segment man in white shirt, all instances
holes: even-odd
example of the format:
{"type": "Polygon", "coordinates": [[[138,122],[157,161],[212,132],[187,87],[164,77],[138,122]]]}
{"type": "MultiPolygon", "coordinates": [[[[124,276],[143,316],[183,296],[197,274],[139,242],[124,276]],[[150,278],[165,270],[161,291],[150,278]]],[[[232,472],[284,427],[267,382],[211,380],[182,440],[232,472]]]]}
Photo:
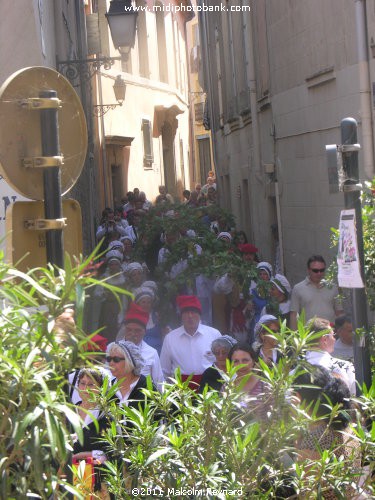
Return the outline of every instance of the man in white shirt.
{"type": "Polygon", "coordinates": [[[199,299],[195,296],[190,296],[186,295],[177,297],[176,302],[181,314],[182,326],[172,331],[165,337],[160,357],[162,367],[165,377],[173,377],[176,368],[180,368],[183,381],[192,375],[191,388],[197,388],[196,384],[199,384],[202,373],[216,360],[211,351],[211,345],[214,340],[222,336],[218,330],[200,323],[202,309],[199,299]]]}
{"type": "Polygon", "coordinates": [[[141,208],[146,211],[147,211],[152,207],[152,203],[148,200],[147,200],[145,192],[141,191],[139,194],[139,200],[144,203],[143,204],[141,208]]]}
{"type": "Polygon", "coordinates": [[[340,377],[347,385],[352,395],[356,395],[356,388],[355,373],[353,364],[348,361],[332,357],[331,354],[334,350],[335,342],[335,337],[334,332],[328,320],[320,318],[315,318],[308,323],[308,325],[311,331],[317,332],[322,332],[322,336],[317,340],[317,344],[315,349],[306,352],[306,360],[309,364],[322,366],[332,373],[340,377]]]}
{"type": "Polygon", "coordinates": [[[127,312],[126,313],[124,323],[118,333],[117,338],[132,342],[140,348],[140,352],[143,359],[143,366],[141,373],[145,376],[150,375],[153,381],[160,390],[164,379],[159,357],[157,351],[143,340],[149,318],[149,314],[142,309],[139,305],[132,302],[127,312]]]}
{"type": "Polygon", "coordinates": [[[335,318],[335,330],[337,338],[335,345],[333,354],[337,358],[353,362],[354,358],[353,333],[353,327],[351,317],[347,315],[343,315],[335,318]]]}

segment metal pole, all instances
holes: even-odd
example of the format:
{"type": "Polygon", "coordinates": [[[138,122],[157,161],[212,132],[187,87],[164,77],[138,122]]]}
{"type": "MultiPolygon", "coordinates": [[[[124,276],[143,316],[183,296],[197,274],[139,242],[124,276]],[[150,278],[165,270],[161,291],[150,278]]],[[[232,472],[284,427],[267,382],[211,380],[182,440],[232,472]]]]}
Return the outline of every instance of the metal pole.
{"type": "MultiPolygon", "coordinates": [[[[365,288],[351,288],[353,329],[356,333],[359,328],[359,333],[354,336],[354,357],[355,363],[356,379],[361,387],[364,382],[368,388],[371,386],[371,370],[369,344],[368,335],[367,301],[365,288]]],[[[346,209],[355,209],[357,236],[357,242],[361,274],[364,282],[364,255],[362,219],[361,194],[359,183],[358,154],[357,150],[352,152],[343,154],[343,165],[346,176],[344,187],[346,209]]],[[[357,144],[357,121],[353,118],[346,118],[341,121],[341,140],[342,144],[357,144]]]]}
{"type": "MultiPolygon", "coordinates": [[[[61,176],[60,167],[46,167],[43,172],[44,197],[45,219],[62,219],[61,185],[61,176]]],[[[58,113],[58,109],[44,109],[40,111],[41,119],[42,154],[47,157],[60,155],[58,113]]],[[[64,262],[63,239],[62,229],[46,231],[46,239],[47,261],[56,267],[55,275],[59,272],[57,268],[64,268],[64,262]]],[[[40,91],[39,97],[46,98],[57,98],[57,92],[53,90],[40,91]]]]}
{"type": "MultiPolygon", "coordinates": [[[[45,219],[62,219],[61,183],[61,174],[60,167],[46,167],[43,172],[44,198],[45,219]]],[[[42,152],[43,156],[60,156],[58,110],[54,108],[41,110],[41,126],[42,152]]],[[[59,269],[64,269],[64,260],[63,237],[62,230],[50,230],[46,232],[46,239],[47,261],[55,267],[55,275],[58,275],[59,269]]],[[[73,479],[71,467],[71,454],[69,454],[65,468],[65,472],[68,484],[73,484],[73,479]]],[[[40,91],[39,97],[48,98],[57,98],[57,92],[53,90],[40,91]]],[[[74,497],[69,492],[65,498],[71,499],[74,497]]]]}

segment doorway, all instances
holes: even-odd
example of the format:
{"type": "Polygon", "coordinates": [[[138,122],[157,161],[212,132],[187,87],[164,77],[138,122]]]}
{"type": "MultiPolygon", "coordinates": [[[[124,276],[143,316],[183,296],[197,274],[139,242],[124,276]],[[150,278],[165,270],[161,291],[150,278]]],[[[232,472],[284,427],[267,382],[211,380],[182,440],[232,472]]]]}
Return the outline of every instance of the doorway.
{"type": "Polygon", "coordinates": [[[212,169],[211,148],[210,143],[210,139],[208,135],[204,136],[197,137],[198,150],[199,162],[200,181],[203,186],[206,182],[208,176],[208,172],[212,169]]]}

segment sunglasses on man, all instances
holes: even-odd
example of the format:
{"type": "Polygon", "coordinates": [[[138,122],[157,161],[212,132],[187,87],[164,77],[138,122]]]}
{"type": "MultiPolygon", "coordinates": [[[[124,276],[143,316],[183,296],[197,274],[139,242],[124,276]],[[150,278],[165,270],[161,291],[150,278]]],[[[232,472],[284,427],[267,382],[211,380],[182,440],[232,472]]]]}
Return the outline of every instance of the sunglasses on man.
{"type": "Polygon", "coordinates": [[[318,274],[319,273],[324,273],[326,270],[326,268],[316,269],[318,268],[310,268],[310,270],[314,273],[318,274]]]}

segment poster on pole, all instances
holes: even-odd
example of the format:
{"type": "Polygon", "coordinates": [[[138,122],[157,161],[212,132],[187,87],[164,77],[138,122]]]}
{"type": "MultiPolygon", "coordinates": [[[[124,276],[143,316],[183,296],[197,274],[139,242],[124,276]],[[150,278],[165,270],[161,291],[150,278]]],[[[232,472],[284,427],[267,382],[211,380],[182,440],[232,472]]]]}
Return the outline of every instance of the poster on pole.
{"type": "Polygon", "coordinates": [[[364,284],[361,276],[360,267],[360,263],[358,251],[355,214],[355,209],[341,211],[339,230],[339,239],[337,260],[338,268],[338,283],[340,287],[347,288],[364,288],[364,284]]]}

